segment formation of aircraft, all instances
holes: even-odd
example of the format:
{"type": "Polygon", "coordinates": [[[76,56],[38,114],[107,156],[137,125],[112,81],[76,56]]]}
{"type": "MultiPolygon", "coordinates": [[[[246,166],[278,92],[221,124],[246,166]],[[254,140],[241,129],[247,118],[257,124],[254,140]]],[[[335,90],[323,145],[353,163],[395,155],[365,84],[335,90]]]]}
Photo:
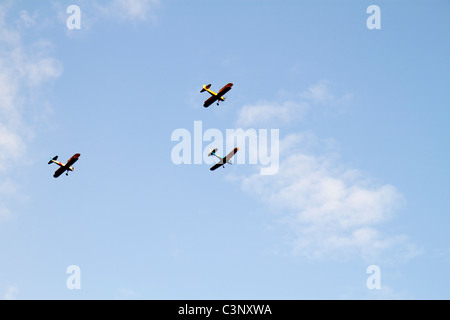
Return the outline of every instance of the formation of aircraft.
{"type": "MultiPolygon", "coordinates": [[[[204,102],[203,106],[206,108],[212,104],[217,101],[218,106],[220,101],[225,101],[224,95],[232,89],[233,83],[229,83],[222,87],[217,94],[214,91],[210,90],[211,84],[206,85],[205,84],[200,92],[202,93],[206,91],[212,96],[204,102]]],[[[74,171],[74,168],[71,166],[80,158],[80,153],[76,153],[65,163],[57,161],[58,156],[53,157],[47,164],[55,163],[60,166],[55,172],[53,176],[54,178],[58,178],[64,171],[67,176],[69,171],[74,171]]],[[[215,156],[220,160],[215,165],[210,168],[211,171],[213,171],[220,167],[225,167],[225,164],[232,164],[231,159],[237,152],[240,149],[236,147],[224,157],[219,156],[217,153],[218,148],[210,149],[208,156],[215,156]]]]}
{"type": "Polygon", "coordinates": [[[225,168],[225,164],[232,164],[231,158],[236,154],[239,149],[240,148],[236,147],[227,155],[228,156],[222,157],[217,154],[217,148],[213,149],[210,149],[210,154],[209,152],[208,156],[213,156],[217,157],[220,161],[210,168],[211,171],[213,171],[222,166],[224,168],[225,168]]]}
{"type": "Polygon", "coordinates": [[[220,101],[225,101],[225,97],[223,97],[227,92],[231,90],[233,83],[229,83],[224,86],[224,87],[220,89],[218,93],[213,92],[215,91],[210,90],[211,84],[205,85],[203,85],[203,87],[200,92],[202,92],[201,93],[206,91],[211,94],[211,97],[204,102],[203,106],[206,108],[210,106],[213,103],[217,101],[218,106],[220,101]]]}
{"type": "Polygon", "coordinates": [[[58,157],[58,156],[53,157],[48,163],[48,164],[55,163],[60,166],[55,172],[53,176],[54,178],[58,178],[62,173],[66,172],[67,176],[69,171],[74,171],[74,169],[72,166],[79,158],[80,157],[80,153],[75,153],[64,165],[64,163],[57,161],[58,157]]]}
{"type": "MultiPolygon", "coordinates": [[[[211,84],[204,85],[200,92],[202,93],[206,91],[211,94],[211,97],[205,101],[203,105],[205,108],[210,106],[213,103],[217,101],[218,106],[220,101],[226,101],[224,96],[227,92],[231,90],[233,83],[229,83],[222,87],[217,94],[214,91],[210,90],[211,84]]],[[[208,156],[215,156],[221,160],[209,169],[213,171],[220,167],[225,167],[225,164],[232,164],[231,159],[236,153],[240,149],[236,147],[225,157],[222,157],[217,154],[217,148],[213,149],[210,149],[208,156]]]]}
{"type": "MultiPolygon", "coordinates": [[[[211,84],[204,85],[200,92],[200,93],[207,92],[211,94],[211,97],[204,102],[203,106],[206,108],[212,104],[217,101],[218,106],[220,101],[226,101],[224,96],[227,92],[231,90],[233,83],[229,83],[222,87],[217,94],[214,91],[210,90],[211,84]]],[[[217,154],[217,148],[213,149],[210,149],[208,156],[216,156],[220,161],[210,168],[211,172],[222,166],[224,168],[226,164],[232,164],[231,159],[236,153],[240,149],[236,147],[225,157],[222,157],[217,154]]]]}

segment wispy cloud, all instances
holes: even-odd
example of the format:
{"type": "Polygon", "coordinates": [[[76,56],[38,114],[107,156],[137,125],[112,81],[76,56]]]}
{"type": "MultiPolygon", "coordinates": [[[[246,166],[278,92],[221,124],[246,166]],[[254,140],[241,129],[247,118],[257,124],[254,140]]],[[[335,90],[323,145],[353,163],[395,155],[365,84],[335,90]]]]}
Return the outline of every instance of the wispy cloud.
{"type": "Polygon", "coordinates": [[[26,28],[35,26],[37,18],[37,13],[33,13],[32,15],[27,11],[26,10],[22,10],[20,13],[19,17],[20,19],[20,23],[26,28]]]}
{"type": "Polygon", "coordinates": [[[120,288],[116,290],[117,292],[116,298],[114,299],[121,300],[125,300],[129,299],[130,300],[134,300],[139,298],[139,294],[135,291],[131,289],[127,288],[120,288]]]}
{"type": "Polygon", "coordinates": [[[395,289],[390,286],[386,285],[381,280],[382,284],[380,289],[373,289],[371,290],[365,287],[356,287],[350,288],[348,287],[343,289],[344,293],[340,294],[339,299],[346,300],[406,300],[411,299],[411,294],[404,290],[399,290],[395,289]]]}
{"type": "Polygon", "coordinates": [[[404,235],[394,236],[385,235],[376,227],[391,219],[394,212],[403,205],[405,200],[403,196],[394,186],[387,184],[378,184],[363,176],[358,170],[347,168],[339,162],[339,157],[334,153],[320,155],[293,150],[292,141],[306,141],[305,137],[295,139],[291,136],[287,140],[279,142],[282,150],[290,149],[287,157],[282,158],[278,174],[270,177],[262,176],[258,174],[247,176],[243,181],[242,186],[244,190],[257,196],[273,207],[286,214],[280,215],[280,222],[290,227],[293,237],[291,241],[293,251],[297,254],[318,258],[336,255],[357,253],[366,258],[380,254],[396,245],[406,245],[407,239],[404,235]]]}
{"type": "MultiPolygon", "coordinates": [[[[81,21],[79,30],[66,30],[66,33],[69,37],[86,33],[83,31],[90,31],[94,25],[108,21],[116,21],[120,23],[128,23],[135,24],[149,21],[155,23],[157,20],[156,10],[160,5],[160,0],[124,0],[102,1],[95,1],[79,0],[76,5],[80,8],[80,19],[81,21]]],[[[58,19],[61,25],[65,27],[67,19],[71,16],[66,11],[68,7],[58,2],[53,2],[53,8],[57,14],[58,19]]]]}
{"type": "Polygon", "coordinates": [[[4,206],[4,205],[0,203],[0,223],[6,221],[10,219],[11,215],[11,213],[9,209],[4,206]]]}
{"type": "Polygon", "coordinates": [[[331,82],[324,80],[316,84],[312,85],[305,90],[298,93],[290,94],[285,91],[280,92],[285,98],[283,102],[275,101],[260,101],[253,104],[244,105],[238,112],[238,117],[235,123],[239,126],[245,127],[259,125],[265,125],[269,123],[281,125],[303,120],[309,114],[313,112],[335,110],[339,113],[345,111],[345,107],[354,95],[348,93],[338,96],[332,93],[331,88],[331,82]]]}
{"type": "Polygon", "coordinates": [[[268,123],[272,123],[276,122],[287,123],[293,120],[298,119],[303,117],[309,108],[309,104],[305,102],[286,101],[282,103],[274,102],[261,101],[252,105],[244,105],[240,110],[238,114],[238,118],[236,122],[238,126],[247,127],[257,125],[264,125],[268,123]]]}
{"type": "Polygon", "coordinates": [[[323,81],[319,83],[311,86],[305,91],[301,94],[302,97],[316,103],[328,103],[334,101],[335,99],[334,95],[330,93],[329,87],[326,81],[323,81]]]}
{"type": "MultiPolygon", "coordinates": [[[[335,139],[322,139],[310,132],[298,132],[282,137],[280,144],[280,162],[278,174],[271,176],[262,176],[257,173],[243,177],[242,188],[279,212],[279,222],[290,230],[290,245],[294,253],[312,258],[347,257],[357,255],[366,259],[380,256],[384,253],[395,251],[398,257],[409,258],[421,252],[405,234],[390,235],[383,232],[381,226],[392,219],[395,213],[405,202],[405,198],[395,186],[387,183],[381,183],[368,177],[356,169],[346,166],[342,161],[335,139]]],[[[304,119],[311,110],[307,107],[316,104],[326,107],[338,103],[343,103],[350,95],[335,97],[326,82],[321,82],[296,95],[300,101],[295,103],[290,99],[284,102],[262,103],[243,107],[238,113],[237,125],[258,125],[278,122],[282,126],[298,119],[304,119]]]]}
{"type": "Polygon", "coordinates": [[[159,0],[113,0],[112,3],[102,6],[104,14],[111,17],[116,17],[125,20],[135,22],[140,21],[153,20],[157,19],[154,13],[154,9],[159,5],[159,0]]]}
{"type": "MultiPolygon", "coordinates": [[[[7,165],[9,160],[17,159],[25,154],[26,146],[26,141],[30,134],[30,130],[24,120],[23,115],[27,106],[27,98],[32,91],[36,91],[40,89],[42,85],[59,77],[62,73],[62,66],[59,61],[48,54],[46,42],[37,41],[28,47],[22,43],[22,36],[19,30],[19,26],[15,28],[7,25],[5,18],[7,8],[0,5],[0,42],[3,48],[0,52],[0,162],[0,171],[7,165]]],[[[22,24],[23,18],[18,17],[16,25],[22,24]]],[[[27,15],[22,11],[21,16],[27,15]]]]}
{"type": "Polygon", "coordinates": [[[332,82],[325,80],[320,81],[320,82],[310,86],[304,91],[299,94],[299,98],[304,99],[310,102],[310,103],[324,107],[325,106],[327,110],[332,109],[339,112],[344,112],[346,107],[349,102],[354,96],[350,93],[346,93],[342,95],[335,95],[332,91],[332,82]]]}
{"type": "MultiPolygon", "coordinates": [[[[25,157],[27,150],[27,145],[32,140],[34,123],[30,123],[30,119],[26,115],[30,113],[30,97],[41,91],[43,85],[57,79],[62,73],[63,68],[60,62],[48,53],[51,44],[46,41],[37,40],[29,45],[25,45],[22,40],[26,27],[32,25],[36,16],[31,17],[26,11],[21,11],[17,18],[8,17],[12,20],[7,23],[6,14],[9,9],[8,5],[0,5],[0,60],[0,173],[5,174],[7,169],[25,157]]],[[[8,209],[2,204],[0,215],[4,218],[11,215],[8,209]]],[[[4,184],[0,189],[0,196],[5,195],[4,184]]]]}
{"type": "Polygon", "coordinates": [[[366,177],[356,169],[348,168],[340,162],[338,153],[315,154],[299,150],[295,143],[317,144],[318,138],[313,137],[314,142],[308,142],[309,136],[290,136],[280,142],[280,150],[290,150],[281,159],[278,174],[269,177],[256,174],[246,176],[242,182],[242,188],[247,192],[253,194],[280,212],[279,222],[291,230],[291,245],[294,253],[312,258],[336,257],[340,258],[356,254],[366,259],[372,258],[397,248],[401,251],[404,258],[412,257],[419,252],[405,235],[386,235],[378,227],[391,219],[396,210],[402,207],[405,201],[404,196],[392,185],[378,183],[366,177]]]}
{"type": "Polygon", "coordinates": [[[19,292],[19,290],[17,286],[10,285],[7,290],[5,294],[3,295],[3,299],[6,300],[16,300],[18,296],[19,292]]]}

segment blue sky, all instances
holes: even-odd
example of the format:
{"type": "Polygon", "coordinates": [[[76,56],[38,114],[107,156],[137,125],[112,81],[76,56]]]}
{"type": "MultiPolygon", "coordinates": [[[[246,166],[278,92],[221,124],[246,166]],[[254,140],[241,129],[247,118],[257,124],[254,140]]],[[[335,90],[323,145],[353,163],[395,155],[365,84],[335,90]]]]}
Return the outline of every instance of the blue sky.
{"type": "MultiPolygon", "coordinates": [[[[448,142],[450,53],[448,15],[449,1],[250,1],[115,0],[111,1],[2,1],[0,13],[0,299],[448,299],[450,180],[448,142]],[[170,140],[174,130],[185,129],[194,135],[194,121],[201,121],[203,132],[209,129],[279,130],[279,169],[276,175],[260,175],[260,164],[238,164],[211,172],[209,163],[175,165],[170,153],[178,142],[170,140]],[[230,81],[235,84],[221,106],[201,107],[208,93],[199,94],[202,85],[210,83],[215,91],[230,81]],[[56,166],[46,164],[56,154],[62,162],[77,152],[82,153],[73,173],[53,179],[56,166]],[[81,29],[68,31],[66,8],[76,4],[81,9],[81,29]],[[81,289],[68,290],[66,269],[73,264],[80,268],[81,289]],[[366,25],[369,5],[380,7],[381,29],[369,30],[366,25]],[[368,266],[380,267],[381,289],[367,288],[368,266]]],[[[251,152],[242,148],[242,156],[248,160],[251,152]]]]}

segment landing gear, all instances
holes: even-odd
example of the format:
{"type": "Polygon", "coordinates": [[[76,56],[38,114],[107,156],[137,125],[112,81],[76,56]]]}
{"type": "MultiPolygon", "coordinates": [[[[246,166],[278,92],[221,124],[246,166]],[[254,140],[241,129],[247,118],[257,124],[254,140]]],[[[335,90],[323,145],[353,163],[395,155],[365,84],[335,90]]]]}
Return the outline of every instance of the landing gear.
{"type": "Polygon", "coordinates": [[[66,176],[68,176],[68,172],[66,172],[66,176]]]}

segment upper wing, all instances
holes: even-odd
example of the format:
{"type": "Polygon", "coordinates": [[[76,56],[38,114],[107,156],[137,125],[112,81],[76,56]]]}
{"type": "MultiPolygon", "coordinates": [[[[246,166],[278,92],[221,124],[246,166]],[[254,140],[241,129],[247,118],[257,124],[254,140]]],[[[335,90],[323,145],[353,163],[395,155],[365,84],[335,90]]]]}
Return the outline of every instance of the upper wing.
{"type": "Polygon", "coordinates": [[[226,85],[221,89],[220,90],[217,95],[221,97],[225,94],[230,90],[231,90],[231,89],[233,85],[233,83],[229,83],[226,85]]]}
{"type": "Polygon", "coordinates": [[[215,102],[218,98],[218,96],[211,96],[210,98],[205,101],[203,105],[205,108],[208,107],[215,102]]]}
{"type": "Polygon", "coordinates": [[[236,148],[235,148],[224,158],[225,162],[229,162],[227,161],[229,160],[236,154],[239,149],[237,146],[236,148]]]}
{"type": "Polygon", "coordinates": [[[79,159],[80,155],[80,153],[78,153],[74,155],[67,161],[66,166],[66,167],[70,167],[72,165],[79,159]]]}
{"type": "Polygon", "coordinates": [[[66,171],[66,168],[64,166],[60,166],[62,167],[58,168],[58,170],[56,170],[53,176],[55,178],[59,177],[62,173],[66,171]]]}
{"type": "Polygon", "coordinates": [[[213,171],[220,167],[224,165],[224,163],[222,159],[221,161],[220,161],[209,169],[212,171],[213,171]]]}

